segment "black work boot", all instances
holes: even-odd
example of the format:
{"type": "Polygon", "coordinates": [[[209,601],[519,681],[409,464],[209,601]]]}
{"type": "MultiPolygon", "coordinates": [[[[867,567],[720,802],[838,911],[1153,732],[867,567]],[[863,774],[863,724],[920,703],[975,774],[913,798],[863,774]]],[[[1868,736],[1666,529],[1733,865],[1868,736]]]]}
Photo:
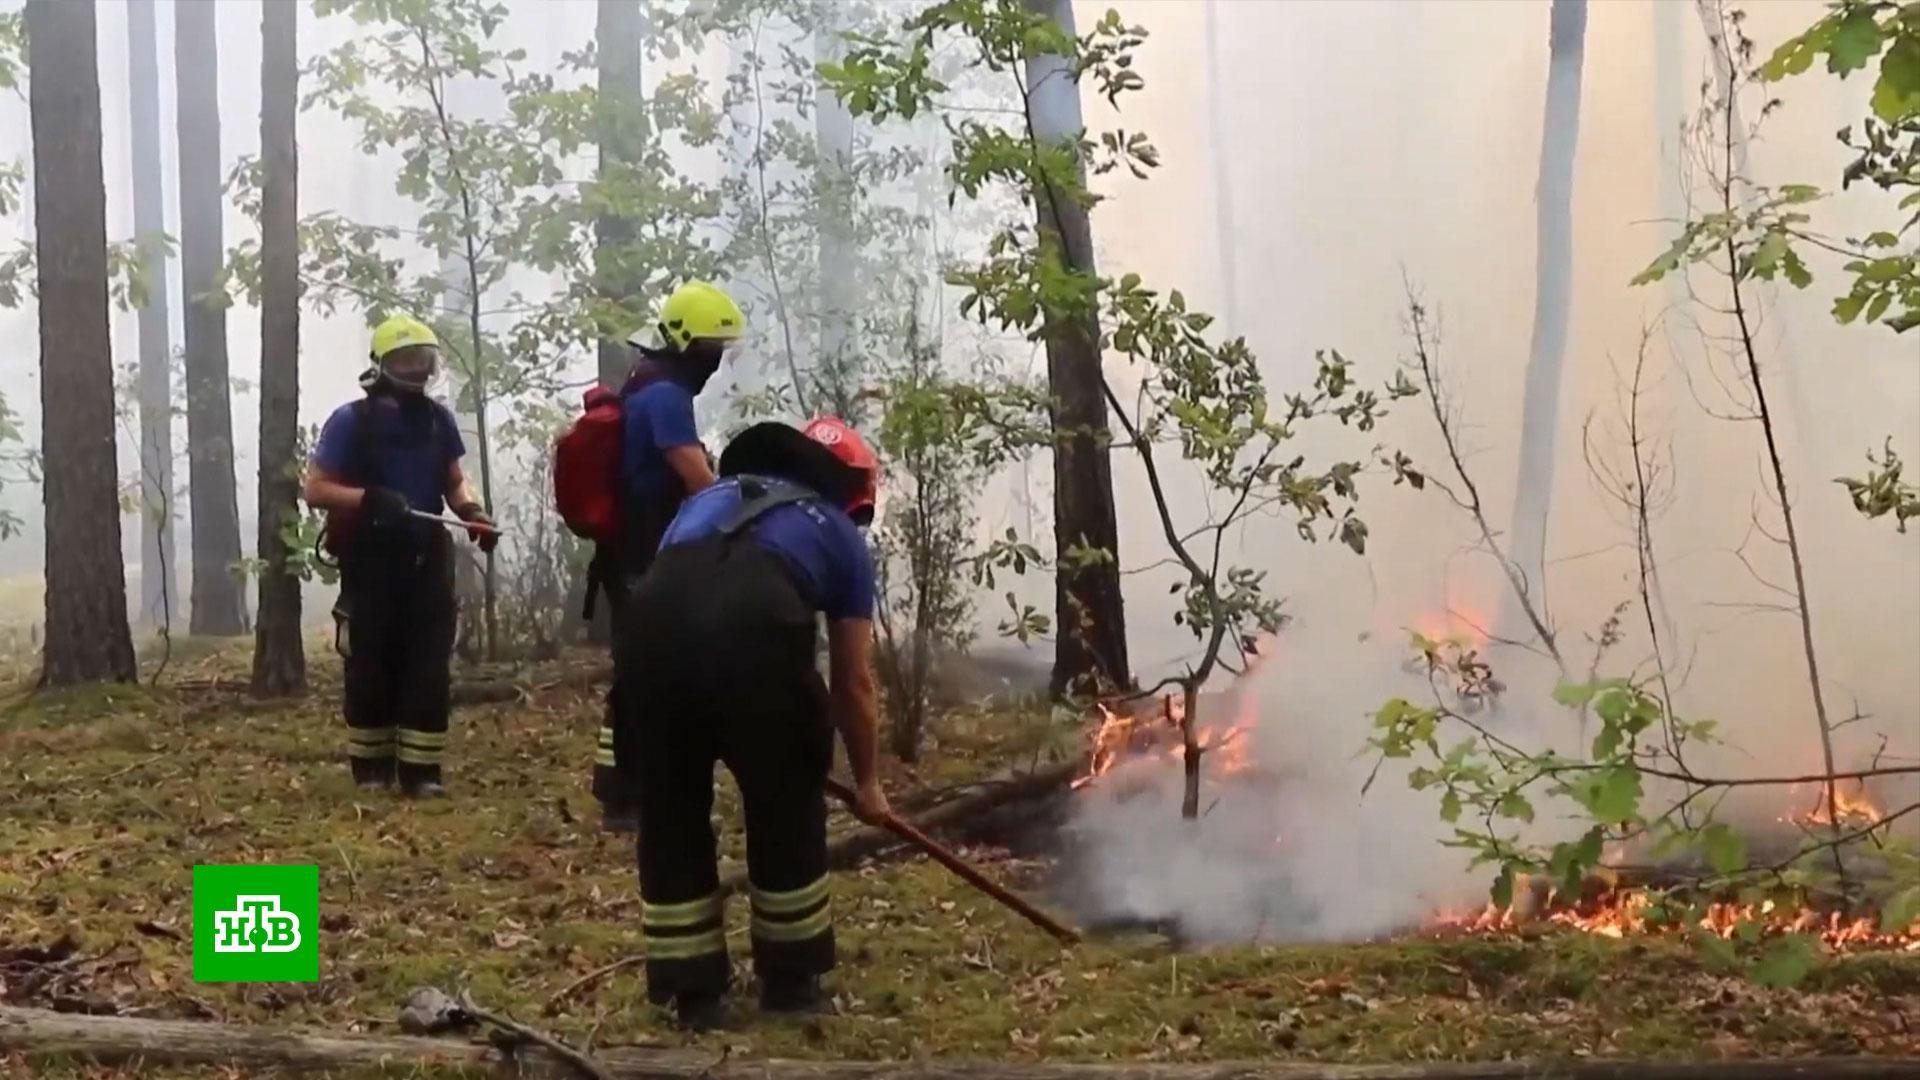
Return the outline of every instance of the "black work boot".
{"type": "Polygon", "coordinates": [[[715,1030],[725,1026],[728,1019],[724,995],[712,992],[682,992],[674,998],[677,1025],[683,1030],[697,1033],[715,1030]]]}
{"type": "Polygon", "coordinates": [[[800,975],[784,974],[763,977],[760,1001],[762,1010],[771,1013],[796,1014],[817,1014],[827,1012],[829,1003],[821,988],[819,976],[811,974],[800,975]]]}
{"type": "Polygon", "coordinates": [[[351,773],[357,787],[363,790],[382,790],[392,787],[395,781],[395,760],[391,757],[366,758],[353,756],[350,760],[351,773]]]}
{"type": "Polygon", "coordinates": [[[448,793],[442,781],[441,771],[439,765],[420,765],[402,762],[398,767],[397,775],[402,795],[409,798],[426,799],[444,797],[448,793]]]}
{"type": "Polygon", "coordinates": [[[602,804],[601,813],[602,829],[609,833],[626,835],[638,833],[640,824],[638,807],[629,805],[602,804]]]}

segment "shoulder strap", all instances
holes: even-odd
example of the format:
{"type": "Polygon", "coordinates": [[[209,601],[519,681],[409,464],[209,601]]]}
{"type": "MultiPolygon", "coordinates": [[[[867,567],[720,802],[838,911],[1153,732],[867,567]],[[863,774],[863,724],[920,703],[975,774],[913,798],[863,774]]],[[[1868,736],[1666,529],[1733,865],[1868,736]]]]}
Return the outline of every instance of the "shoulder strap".
{"type": "Polygon", "coordinates": [[[767,512],[778,507],[819,498],[818,494],[805,486],[774,478],[755,476],[741,476],[738,480],[743,501],[719,525],[717,531],[722,537],[733,538],[767,512]]]}
{"type": "Polygon", "coordinates": [[[375,474],[374,433],[372,429],[377,421],[377,416],[371,406],[373,400],[370,394],[350,404],[354,414],[353,442],[350,450],[349,463],[354,475],[349,478],[362,486],[373,486],[378,479],[375,474]]]}

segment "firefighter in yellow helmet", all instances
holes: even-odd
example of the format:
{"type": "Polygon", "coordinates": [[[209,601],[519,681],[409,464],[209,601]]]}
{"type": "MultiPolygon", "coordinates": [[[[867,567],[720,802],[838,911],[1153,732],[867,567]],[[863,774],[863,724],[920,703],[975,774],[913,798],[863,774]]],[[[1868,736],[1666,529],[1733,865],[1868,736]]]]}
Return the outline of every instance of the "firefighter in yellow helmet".
{"type": "Polygon", "coordinates": [[[613,831],[630,831],[638,826],[637,803],[632,784],[623,781],[615,765],[614,743],[617,714],[644,706],[623,695],[618,642],[633,632],[622,617],[622,597],[651,564],[661,536],[685,498],[715,483],[714,468],[697,432],[693,401],[716,372],[728,349],[742,337],[747,322],[739,306],[725,291],[706,281],[689,281],[672,292],[661,305],[655,327],[660,344],[649,346],[639,332],[629,339],[636,359],[621,390],[623,411],[621,468],[622,526],[618,552],[597,551],[589,587],[600,587],[612,602],[616,661],[615,682],[599,737],[592,788],[602,807],[604,824],[613,831]]]}
{"type": "Polygon", "coordinates": [[[327,513],[328,546],[340,561],[342,599],[348,615],[344,702],[353,777],[364,788],[399,787],[415,798],[445,795],[441,765],[448,731],[450,662],[455,630],[452,541],[444,528],[411,513],[440,514],[446,508],[471,525],[470,535],[483,550],[491,550],[498,536],[459,464],[465,448],[452,412],[425,394],[438,368],[439,344],[431,328],[414,318],[398,314],[378,324],[372,336],[372,370],[361,379],[364,397],[336,408],[324,424],[306,473],[303,494],[308,504],[327,513]]]}

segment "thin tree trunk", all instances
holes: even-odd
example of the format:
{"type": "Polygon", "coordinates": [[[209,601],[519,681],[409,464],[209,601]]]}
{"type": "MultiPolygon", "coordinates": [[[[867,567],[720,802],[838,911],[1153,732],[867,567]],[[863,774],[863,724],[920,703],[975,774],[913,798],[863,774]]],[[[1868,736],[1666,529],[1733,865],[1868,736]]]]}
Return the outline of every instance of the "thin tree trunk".
{"type": "MultiPolygon", "coordinates": [[[[468,309],[470,340],[473,356],[473,388],[482,504],[491,510],[495,505],[492,493],[492,464],[487,411],[488,393],[485,377],[485,357],[481,334],[481,303],[478,280],[478,257],[474,236],[474,210],[463,186],[462,204],[467,223],[466,244],[466,264],[468,275],[468,309]]],[[[489,662],[499,660],[497,610],[497,565],[495,551],[489,550],[483,554],[483,610],[485,634],[486,658],[489,662]]]]}
{"type": "MultiPolygon", "coordinates": [[[[1538,610],[1547,610],[1544,577],[1546,535],[1551,509],[1561,382],[1565,356],[1571,295],[1573,223],[1572,202],[1586,19],[1586,0],[1553,0],[1550,12],[1550,61],[1536,198],[1537,230],[1535,307],[1522,413],[1517,477],[1508,549],[1538,610]]],[[[1518,639],[1521,616],[1515,600],[1508,600],[1501,620],[1502,636],[1518,639]]]]}
{"type": "Polygon", "coordinates": [[[175,611],[180,607],[175,566],[170,313],[166,257],[160,247],[165,237],[164,182],[160,145],[159,87],[154,7],[151,3],[128,4],[130,96],[135,232],[143,252],[142,275],[149,289],[138,311],[138,361],[137,392],[140,428],[141,598],[138,621],[150,628],[171,629],[175,611]]]}
{"type": "MultiPolygon", "coordinates": [[[[813,373],[822,398],[814,404],[844,416],[851,412],[859,381],[854,366],[855,310],[859,293],[857,245],[853,236],[854,186],[850,171],[854,147],[854,127],[851,115],[836,95],[817,80],[814,115],[817,153],[816,186],[819,219],[817,265],[819,280],[818,340],[813,373]]],[[[838,62],[843,53],[837,0],[815,0],[813,38],[815,64],[838,62]]]]}
{"type": "Polygon", "coordinates": [[[296,450],[298,422],[299,309],[297,199],[297,4],[266,3],[262,15],[261,152],[264,169],[260,225],[262,241],[261,380],[258,493],[258,554],[262,562],[251,691],[261,697],[303,694],[307,687],[301,630],[301,581],[287,569],[288,549],[282,535],[282,524],[297,517],[298,480],[296,450]]]}
{"type": "MultiPolygon", "coordinates": [[[[1055,328],[1046,339],[1052,408],[1056,554],[1064,563],[1071,563],[1075,550],[1101,551],[1105,556],[1077,565],[1063,565],[1056,574],[1056,657],[1051,686],[1055,695],[1130,685],[1110,455],[1109,412],[1105,397],[1098,324],[1091,316],[1078,326],[1055,328]]],[[[1029,60],[1026,69],[1029,120],[1034,138],[1048,144],[1079,137],[1083,130],[1077,82],[1062,58],[1049,56],[1029,60]]],[[[1035,193],[1043,244],[1057,246],[1070,268],[1091,273],[1094,269],[1091,229],[1085,209],[1043,190],[1035,193]]],[[[1054,18],[1068,34],[1075,32],[1071,0],[1025,0],[1032,11],[1054,18]]]]}
{"type": "Polygon", "coordinates": [[[104,191],[101,161],[101,125],[93,3],[35,0],[25,10],[33,155],[40,362],[42,391],[46,586],[46,634],[42,685],[56,686],[104,680],[130,681],[137,675],[128,621],[118,499],[113,377],[109,334],[104,191]]]}
{"type": "MultiPolygon", "coordinates": [[[[639,160],[647,132],[644,104],[642,37],[645,23],[638,0],[598,0],[596,37],[599,108],[599,172],[604,179],[639,160]]],[[[646,284],[629,265],[636,224],[630,219],[604,211],[595,220],[596,287],[602,300],[628,311],[642,310],[646,299],[639,294],[646,284]]],[[[623,340],[604,335],[599,344],[599,375],[602,385],[614,389],[624,381],[631,363],[631,351],[623,340]]]]}
{"type": "Polygon", "coordinates": [[[1227,122],[1228,97],[1221,90],[1226,80],[1220,55],[1219,26],[1222,16],[1222,0],[1206,0],[1204,29],[1206,97],[1208,108],[1209,166],[1212,175],[1216,225],[1216,240],[1226,333],[1230,335],[1242,333],[1237,304],[1238,293],[1236,255],[1237,233],[1234,222],[1231,177],[1228,152],[1229,126],[1227,122]]]}
{"type": "Polygon", "coordinates": [[[185,337],[192,551],[192,595],[190,627],[192,634],[235,636],[247,631],[245,592],[235,568],[241,559],[231,417],[225,308],[211,295],[224,258],[222,217],[223,211],[218,90],[217,3],[176,3],[175,8],[182,268],[186,312],[185,337]]]}

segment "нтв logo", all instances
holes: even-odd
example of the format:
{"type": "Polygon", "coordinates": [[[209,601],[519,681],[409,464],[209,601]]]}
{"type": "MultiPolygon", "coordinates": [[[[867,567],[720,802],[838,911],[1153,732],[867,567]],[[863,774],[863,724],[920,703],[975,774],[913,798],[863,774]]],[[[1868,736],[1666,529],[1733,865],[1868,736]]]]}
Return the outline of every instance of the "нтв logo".
{"type": "Polygon", "coordinates": [[[318,978],[317,920],[318,916],[318,875],[316,866],[195,866],[194,871],[194,979],[201,982],[314,981],[318,978]]]}

